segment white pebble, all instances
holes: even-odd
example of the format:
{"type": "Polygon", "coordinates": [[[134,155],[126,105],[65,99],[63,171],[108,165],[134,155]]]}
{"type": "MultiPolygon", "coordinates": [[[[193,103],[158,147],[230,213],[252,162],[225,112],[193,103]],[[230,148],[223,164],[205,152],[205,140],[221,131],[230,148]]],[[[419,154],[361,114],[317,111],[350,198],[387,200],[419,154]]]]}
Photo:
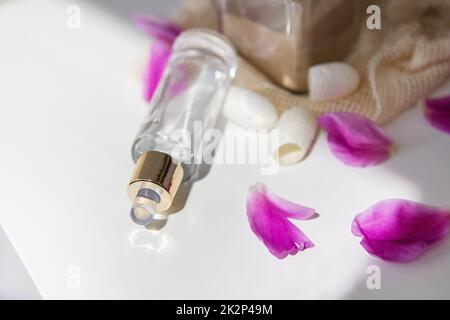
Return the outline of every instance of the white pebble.
{"type": "Polygon", "coordinates": [[[360,79],[358,71],[352,66],[346,63],[338,62],[330,62],[332,63],[327,63],[315,65],[309,68],[308,73],[309,96],[312,101],[329,101],[339,99],[347,96],[353,92],[358,87],[360,79]]]}
{"type": "Polygon", "coordinates": [[[223,115],[230,121],[242,128],[247,129],[271,129],[276,123],[278,116],[277,111],[272,103],[268,99],[261,95],[252,91],[234,86],[232,86],[229,91],[226,101],[223,108],[223,115]]]}

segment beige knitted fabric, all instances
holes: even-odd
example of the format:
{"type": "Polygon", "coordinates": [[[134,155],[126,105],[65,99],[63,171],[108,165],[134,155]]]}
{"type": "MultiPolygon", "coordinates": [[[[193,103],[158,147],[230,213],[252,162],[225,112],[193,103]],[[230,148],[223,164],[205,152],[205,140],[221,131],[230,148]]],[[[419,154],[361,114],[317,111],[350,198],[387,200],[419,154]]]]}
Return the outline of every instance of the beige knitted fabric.
{"type": "MultiPolygon", "coordinates": [[[[340,111],[354,112],[370,118],[380,123],[386,123],[429,94],[445,81],[450,76],[450,0],[433,0],[429,1],[415,0],[387,0],[383,8],[382,30],[369,30],[363,25],[353,52],[346,61],[358,69],[362,77],[362,82],[357,90],[349,97],[331,102],[312,102],[306,95],[294,94],[275,85],[263,74],[243,59],[240,62],[236,84],[263,94],[271,100],[280,111],[295,106],[304,106],[317,113],[340,111]]],[[[187,0],[186,7],[175,17],[176,21],[186,28],[197,27],[205,27],[217,29],[218,19],[215,1],[195,0],[187,0]]]]}

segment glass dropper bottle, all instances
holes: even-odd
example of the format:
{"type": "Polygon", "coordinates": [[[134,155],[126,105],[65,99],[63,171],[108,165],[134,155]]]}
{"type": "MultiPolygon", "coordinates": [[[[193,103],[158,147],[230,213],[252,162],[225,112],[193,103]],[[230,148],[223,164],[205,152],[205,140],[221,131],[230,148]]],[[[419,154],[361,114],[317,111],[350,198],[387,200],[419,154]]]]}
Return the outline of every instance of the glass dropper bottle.
{"type": "Polygon", "coordinates": [[[180,184],[195,177],[199,165],[197,160],[201,157],[203,138],[193,131],[200,123],[202,132],[215,126],[232,80],[235,74],[237,66],[236,51],[229,41],[217,32],[205,29],[191,29],[180,34],[173,45],[172,53],[163,76],[154,95],[132,148],[132,156],[136,166],[128,188],[128,195],[133,203],[130,213],[132,220],[139,225],[149,225],[155,218],[160,219],[168,218],[164,211],[170,207],[180,184]]]}

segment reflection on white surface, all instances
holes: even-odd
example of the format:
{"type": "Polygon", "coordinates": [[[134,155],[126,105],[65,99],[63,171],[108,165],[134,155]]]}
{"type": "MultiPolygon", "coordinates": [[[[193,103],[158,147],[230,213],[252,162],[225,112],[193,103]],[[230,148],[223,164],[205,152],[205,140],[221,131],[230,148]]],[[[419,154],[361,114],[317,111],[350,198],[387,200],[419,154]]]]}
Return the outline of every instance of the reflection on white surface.
{"type": "Polygon", "coordinates": [[[131,248],[144,248],[152,252],[160,252],[169,248],[173,248],[175,242],[171,236],[163,231],[151,230],[140,228],[142,229],[137,229],[131,232],[129,236],[129,242],[131,248]]]}

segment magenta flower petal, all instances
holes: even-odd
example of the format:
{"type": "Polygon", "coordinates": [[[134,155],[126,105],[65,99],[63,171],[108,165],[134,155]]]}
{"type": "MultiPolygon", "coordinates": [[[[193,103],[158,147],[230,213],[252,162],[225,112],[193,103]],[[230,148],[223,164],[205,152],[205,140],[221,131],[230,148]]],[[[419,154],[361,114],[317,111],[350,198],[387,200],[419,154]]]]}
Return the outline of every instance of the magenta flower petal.
{"type": "Polygon", "coordinates": [[[274,256],[280,259],[284,258],[288,255],[294,255],[298,252],[315,246],[312,241],[291,222],[287,218],[302,219],[307,219],[311,217],[315,214],[315,210],[286,200],[271,192],[263,185],[259,183],[250,187],[247,202],[247,214],[251,229],[255,234],[264,244],[274,256]]]}
{"type": "Polygon", "coordinates": [[[134,22],[141,30],[160,41],[163,41],[171,44],[175,39],[182,31],[182,28],[176,24],[170,21],[159,18],[149,18],[136,15],[133,18],[134,22]]]}
{"type": "Polygon", "coordinates": [[[450,134],[450,96],[446,96],[448,97],[443,97],[431,99],[427,99],[425,102],[425,116],[432,126],[440,130],[450,134]]]}
{"type": "Polygon", "coordinates": [[[157,42],[152,45],[150,58],[144,73],[144,98],[148,103],[151,99],[164,72],[167,63],[171,53],[171,46],[163,42],[157,42]]]}
{"type": "Polygon", "coordinates": [[[322,114],[318,119],[318,124],[328,133],[328,141],[331,151],[339,160],[348,165],[358,167],[364,167],[378,164],[385,161],[390,157],[394,145],[392,141],[384,131],[375,123],[368,119],[354,113],[340,112],[322,114]]]}
{"type": "Polygon", "coordinates": [[[428,248],[448,235],[450,228],[450,210],[433,207],[411,201],[398,199],[391,199],[382,201],[372,206],[364,212],[357,215],[354,220],[352,226],[352,233],[357,236],[362,237],[361,245],[371,254],[386,260],[400,262],[406,262],[417,258],[428,248]]]}
{"type": "Polygon", "coordinates": [[[171,47],[175,39],[182,31],[181,27],[170,21],[159,18],[148,18],[140,16],[135,16],[134,21],[138,27],[148,34],[156,38],[152,46],[150,57],[147,67],[144,74],[144,98],[148,103],[151,99],[164,72],[168,60],[171,52],[171,47]]]}

